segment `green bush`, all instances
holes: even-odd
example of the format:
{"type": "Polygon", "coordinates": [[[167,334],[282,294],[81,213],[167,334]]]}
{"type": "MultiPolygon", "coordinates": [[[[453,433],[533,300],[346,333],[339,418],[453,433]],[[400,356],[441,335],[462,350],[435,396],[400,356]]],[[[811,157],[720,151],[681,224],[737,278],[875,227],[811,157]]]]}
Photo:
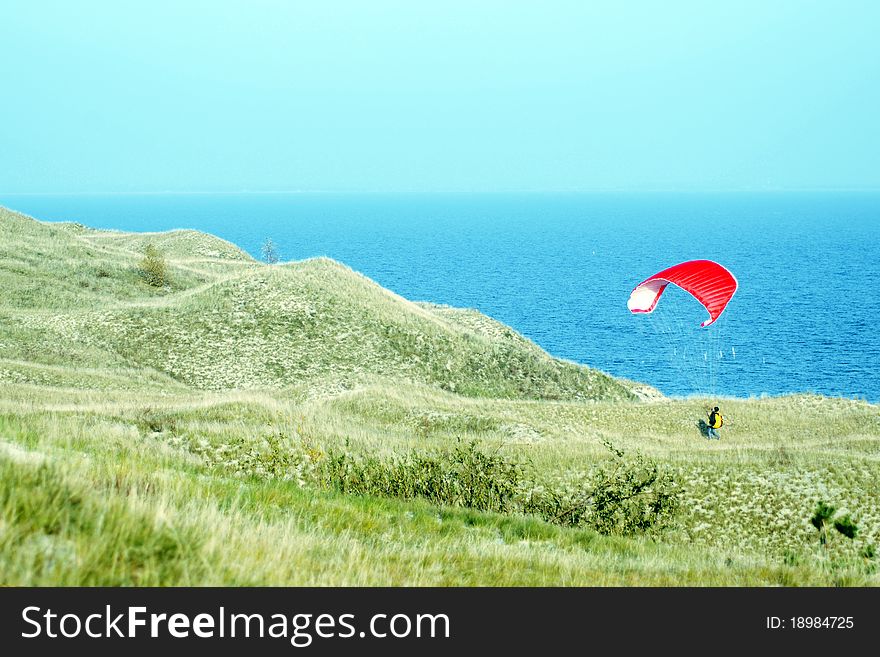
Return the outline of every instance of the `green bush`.
{"type": "Polygon", "coordinates": [[[834,520],[834,528],[841,534],[850,539],[854,539],[858,532],[858,528],[854,520],[849,515],[845,515],[834,520]]]}
{"type": "Polygon", "coordinates": [[[812,525],[818,530],[820,543],[823,547],[827,544],[829,536],[829,531],[832,527],[840,534],[850,539],[854,539],[858,532],[858,527],[854,520],[847,514],[836,516],[837,511],[836,507],[822,500],[818,500],[813,515],[810,520],[812,525]]]}
{"type": "Polygon", "coordinates": [[[672,475],[661,470],[657,463],[640,454],[631,459],[609,443],[605,444],[615,454],[611,465],[601,467],[594,473],[569,482],[551,487],[541,487],[532,492],[525,501],[524,510],[557,524],[589,527],[607,535],[628,535],[662,529],[678,509],[678,487],[672,475]]]}
{"type": "Polygon", "coordinates": [[[527,513],[562,526],[589,527],[605,534],[628,535],[662,528],[678,508],[678,489],[671,475],[661,471],[656,463],[640,455],[630,459],[614,447],[615,459],[612,466],[601,468],[591,476],[578,478],[574,481],[553,486],[540,485],[530,478],[524,465],[500,454],[497,450],[489,452],[476,441],[458,444],[454,449],[421,454],[410,453],[385,460],[371,456],[357,456],[345,451],[331,450],[318,466],[321,484],[344,493],[404,498],[420,497],[437,504],[457,506],[502,513],[527,513]]]}
{"type": "Polygon", "coordinates": [[[316,482],[314,462],[322,457],[323,453],[309,448],[302,443],[295,441],[282,432],[267,433],[257,440],[244,437],[217,445],[195,437],[173,436],[170,441],[174,444],[186,444],[189,450],[201,457],[210,465],[235,476],[292,481],[301,487],[316,482]]]}
{"type": "Polygon", "coordinates": [[[855,540],[860,531],[856,522],[849,514],[837,510],[836,507],[822,500],[819,500],[810,519],[811,524],[819,531],[819,540],[825,561],[825,567],[833,574],[856,568],[867,574],[872,574],[876,569],[877,565],[875,561],[876,551],[872,543],[863,544],[860,549],[855,540]],[[832,529],[849,541],[838,541],[835,545],[831,538],[836,533],[832,529]]]}
{"type": "MultiPolygon", "coordinates": [[[[302,439],[294,440],[282,433],[273,433],[256,440],[245,438],[215,446],[196,437],[171,437],[174,443],[188,443],[188,448],[214,466],[238,476],[288,480],[301,485],[331,489],[345,494],[406,499],[421,498],[435,504],[506,514],[529,514],[555,524],[573,527],[588,527],[605,534],[626,535],[662,529],[678,508],[678,487],[670,474],[663,472],[655,462],[641,455],[632,458],[608,444],[614,455],[612,464],[564,482],[550,485],[538,483],[527,465],[475,440],[458,442],[453,448],[424,451],[409,451],[383,457],[356,452],[349,446],[320,449],[302,439]]],[[[146,410],[140,419],[141,426],[152,431],[167,429],[166,420],[146,410]]]]}
{"type": "Polygon", "coordinates": [[[139,272],[146,283],[154,287],[160,288],[165,287],[168,283],[168,275],[167,266],[164,257],[158,249],[150,243],[145,247],[144,256],[139,265],[139,272]]]}
{"type": "Polygon", "coordinates": [[[474,441],[467,443],[460,443],[451,450],[420,454],[408,453],[386,460],[371,456],[356,456],[346,451],[330,450],[319,465],[319,477],[322,484],[344,493],[402,498],[406,499],[421,497],[435,503],[503,513],[511,510],[523,476],[522,466],[495,452],[487,452],[474,441]]]}

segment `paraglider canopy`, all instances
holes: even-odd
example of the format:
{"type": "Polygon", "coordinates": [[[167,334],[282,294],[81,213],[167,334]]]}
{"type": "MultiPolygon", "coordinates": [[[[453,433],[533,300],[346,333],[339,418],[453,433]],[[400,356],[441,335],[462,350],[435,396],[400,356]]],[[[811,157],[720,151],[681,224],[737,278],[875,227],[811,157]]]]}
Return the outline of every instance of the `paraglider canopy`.
{"type": "Polygon", "coordinates": [[[709,319],[702,322],[700,326],[705,327],[716,321],[723,311],[737,289],[737,280],[727,269],[715,262],[708,260],[693,260],[678,264],[659,272],[640,283],[632,292],[627,304],[630,311],[634,313],[653,313],[660,297],[669,283],[674,284],[691,294],[709,311],[709,319]]]}

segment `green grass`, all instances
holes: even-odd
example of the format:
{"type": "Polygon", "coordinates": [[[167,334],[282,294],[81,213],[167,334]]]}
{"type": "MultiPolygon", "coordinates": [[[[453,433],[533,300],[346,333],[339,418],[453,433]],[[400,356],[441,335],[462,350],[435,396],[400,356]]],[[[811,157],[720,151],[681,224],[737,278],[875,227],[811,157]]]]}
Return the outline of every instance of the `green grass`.
{"type": "Polygon", "coordinates": [[[264,266],[223,240],[191,231],[143,235],[94,230],[73,224],[45,224],[0,208],[0,558],[0,584],[31,585],[878,585],[875,560],[859,556],[870,544],[880,544],[880,408],[864,402],[807,395],[747,400],[719,400],[727,420],[720,443],[703,440],[696,425],[711,400],[663,398],[648,387],[550,357],[520,334],[474,311],[411,303],[337,263],[324,259],[264,266]],[[383,459],[448,449],[472,439],[527,467],[529,485],[566,486],[594,473],[612,457],[603,442],[653,459],[675,476],[681,491],[672,527],[649,536],[609,537],[586,528],[561,527],[510,508],[500,514],[379,495],[355,495],[315,484],[308,467],[336,449],[383,459]],[[820,498],[851,514],[860,528],[854,541],[836,535],[824,550],[809,519],[820,498]],[[170,286],[155,290],[136,271],[148,242],[167,258],[170,286]]]}

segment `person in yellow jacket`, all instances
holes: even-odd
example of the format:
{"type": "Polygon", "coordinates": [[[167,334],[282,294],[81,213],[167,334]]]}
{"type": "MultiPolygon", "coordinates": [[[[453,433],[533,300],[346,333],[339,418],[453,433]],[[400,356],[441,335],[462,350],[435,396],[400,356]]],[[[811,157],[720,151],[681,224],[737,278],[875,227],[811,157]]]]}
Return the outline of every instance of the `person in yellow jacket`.
{"type": "Polygon", "coordinates": [[[721,440],[717,430],[723,426],[723,417],[719,411],[719,407],[715,406],[714,408],[708,411],[708,424],[707,435],[708,439],[716,439],[721,440]]]}

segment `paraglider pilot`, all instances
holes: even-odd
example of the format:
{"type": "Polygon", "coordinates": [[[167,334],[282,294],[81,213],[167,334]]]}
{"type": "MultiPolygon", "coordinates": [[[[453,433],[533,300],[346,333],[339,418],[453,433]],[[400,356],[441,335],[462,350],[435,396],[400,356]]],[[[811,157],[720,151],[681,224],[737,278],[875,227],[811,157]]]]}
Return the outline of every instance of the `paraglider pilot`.
{"type": "Polygon", "coordinates": [[[719,407],[716,406],[708,411],[708,424],[707,435],[708,439],[714,438],[720,440],[720,437],[717,430],[723,426],[723,418],[719,411],[719,407]]]}

